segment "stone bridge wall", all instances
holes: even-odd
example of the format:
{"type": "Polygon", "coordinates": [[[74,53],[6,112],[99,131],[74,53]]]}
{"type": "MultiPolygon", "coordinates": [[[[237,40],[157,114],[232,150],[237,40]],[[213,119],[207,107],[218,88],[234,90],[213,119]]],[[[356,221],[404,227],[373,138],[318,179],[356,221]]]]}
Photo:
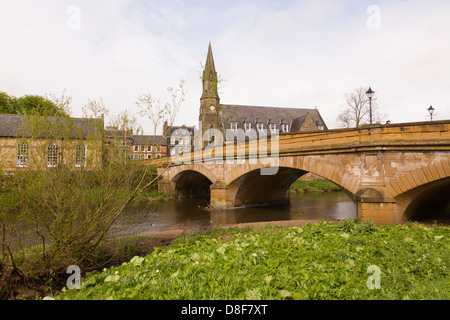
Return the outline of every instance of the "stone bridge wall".
{"type": "Polygon", "coordinates": [[[178,165],[170,165],[167,158],[158,160],[162,177],[160,187],[171,193],[177,193],[176,178],[189,172],[199,172],[210,180],[211,205],[219,208],[289,201],[289,187],[291,183],[307,172],[313,173],[329,180],[342,187],[357,204],[357,217],[361,220],[369,219],[381,224],[405,222],[404,212],[417,195],[411,190],[418,190],[437,181],[445,181],[450,179],[450,121],[432,122],[404,124],[385,126],[375,126],[359,129],[345,129],[306,133],[282,134],[276,142],[269,140],[268,152],[274,152],[274,157],[270,159],[258,156],[258,141],[227,145],[228,149],[220,148],[187,154],[177,159],[178,165]],[[260,176],[261,170],[267,170],[273,167],[277,174],[260,176]],[[226,154],[239,155],[242,159],[238,160],[227,158],[226,154]]]}

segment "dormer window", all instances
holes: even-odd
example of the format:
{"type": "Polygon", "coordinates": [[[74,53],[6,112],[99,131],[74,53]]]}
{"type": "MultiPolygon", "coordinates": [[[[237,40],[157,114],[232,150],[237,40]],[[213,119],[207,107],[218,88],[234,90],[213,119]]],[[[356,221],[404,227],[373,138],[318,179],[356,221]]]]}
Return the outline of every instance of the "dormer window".
{"type": "Polygon", "coordinates": [[[289,132],[289,124],[285,123],[282,123],[281,126],[281,131],[284,132],[289,132]]]}
{"type": "Polygon", "coordinates": [[[231,131],[237,131],[237,122],[235,121],[231,121],[230,123],[230,127],[231,131]]]}
{"type": "Polygon", "coordinates": [[[264,130],[264,124],[261,122],[257,122],[256,125],[257,131],[261,132],[262,131],[264,130]]]}
{"type": "Polygon", "coordinates": [[[324,130],[324,126],[320,125],[318,127],[319,130],[324,130]]]}
{"type": "Polygon", "coordinates": [[[275,133],[277,129],[276,126],[276,124],[274,123],[269,123],[269,128],[271,133],[275,133]]]}
{"type": "Polygon", "coordinates": [[[252,127],[251,128],[251,123],[249,122],[244,122],[244,127],[245,131],[250,131],[252,127]]]}

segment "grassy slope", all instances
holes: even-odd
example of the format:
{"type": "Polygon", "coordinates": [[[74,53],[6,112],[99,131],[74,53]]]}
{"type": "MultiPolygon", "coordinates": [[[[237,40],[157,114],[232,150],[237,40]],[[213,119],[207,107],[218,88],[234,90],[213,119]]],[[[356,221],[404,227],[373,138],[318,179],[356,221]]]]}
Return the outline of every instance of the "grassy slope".
{"type": "Polygon", "coordinates": [[[290,188],[291,191],[299,193],[308,192],[325,192],[336,191],[340,190],[340,188],[330,181],[323,179],[325,180],[320,180],[304,181],[298,180],[293,183],[290,188]]]}
{"type": "Polygon", "coordinates": [[[400,225],[375,227],[372,223],[356,224],[348,219],[337,225],[327,222],[305,225],[300,228],[266,227],[256,230],[249,227],[241,229],[214,230],[193,234],[189,233],[177,238],[168,248],[159,248],[146,257],[137,257],[119,267],[90,274],[82,280],[82,290],[66,290],[56,299],[446,299],[450,299],[449,254],[450,227],[400,225]],[[368,275],[367,268],[373,264],[380,268],[381,289],[370,290],[367,286],[368,275]]]}

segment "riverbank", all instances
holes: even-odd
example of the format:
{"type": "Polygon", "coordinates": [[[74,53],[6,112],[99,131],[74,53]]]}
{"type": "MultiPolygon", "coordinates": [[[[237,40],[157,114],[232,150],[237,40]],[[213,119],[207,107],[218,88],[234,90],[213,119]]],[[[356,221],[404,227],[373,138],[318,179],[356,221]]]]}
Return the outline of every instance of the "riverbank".
{"type": "Polygon", "coordinates": [[[298,180],[293,183],[290,188],[291,192],[299,193],[312,192],[327,192],[342,191],[342,189],[330,181],[325,179],[316,179],[312,180],[298,180]]]}
{"type": "Polygon", "coordinates": [[[450,227],[414,225],[375,226],[371,223],[355,223],[351,220],[337,221],[290,221],[266,223],[255,223],[237,226],[225,226],[200,232],[171,231],[149,237],[172,239],[169,245],[154,247],[151,254],[135,257],[117,267],[88,274],[81,282],[81,290],[67,290],[52,297],[58,299],[184,299],[190,300],[217,299],[433,299],[450,299],[448,266],[450,227]],[[369,285],[377,286],[377,281],[369,282],[367,270],[371,265],[375,276],[381,276],[380,288],[370,288],[369,285]]]}

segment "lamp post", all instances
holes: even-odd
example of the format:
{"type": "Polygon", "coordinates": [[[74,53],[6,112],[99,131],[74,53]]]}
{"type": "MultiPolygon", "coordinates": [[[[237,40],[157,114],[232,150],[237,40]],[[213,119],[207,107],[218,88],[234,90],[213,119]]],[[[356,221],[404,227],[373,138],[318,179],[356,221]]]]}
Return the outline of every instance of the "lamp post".
{"type": "Polygon", "coordinates": [[[372,90],[370,86],[368,90],[366,93],[367,97],[369,98],[370,110],[370,124],[372,124],[372,104],[371,102],[375,92],[373,91],[372,90]]]}
{"type": "Polygon", "coordinates": [[[433,114],[435,109],[430,105],[430,108],[429,106],[428,111],[430,115],[430,121],[434,120],[433,119],[433,114]]]}

